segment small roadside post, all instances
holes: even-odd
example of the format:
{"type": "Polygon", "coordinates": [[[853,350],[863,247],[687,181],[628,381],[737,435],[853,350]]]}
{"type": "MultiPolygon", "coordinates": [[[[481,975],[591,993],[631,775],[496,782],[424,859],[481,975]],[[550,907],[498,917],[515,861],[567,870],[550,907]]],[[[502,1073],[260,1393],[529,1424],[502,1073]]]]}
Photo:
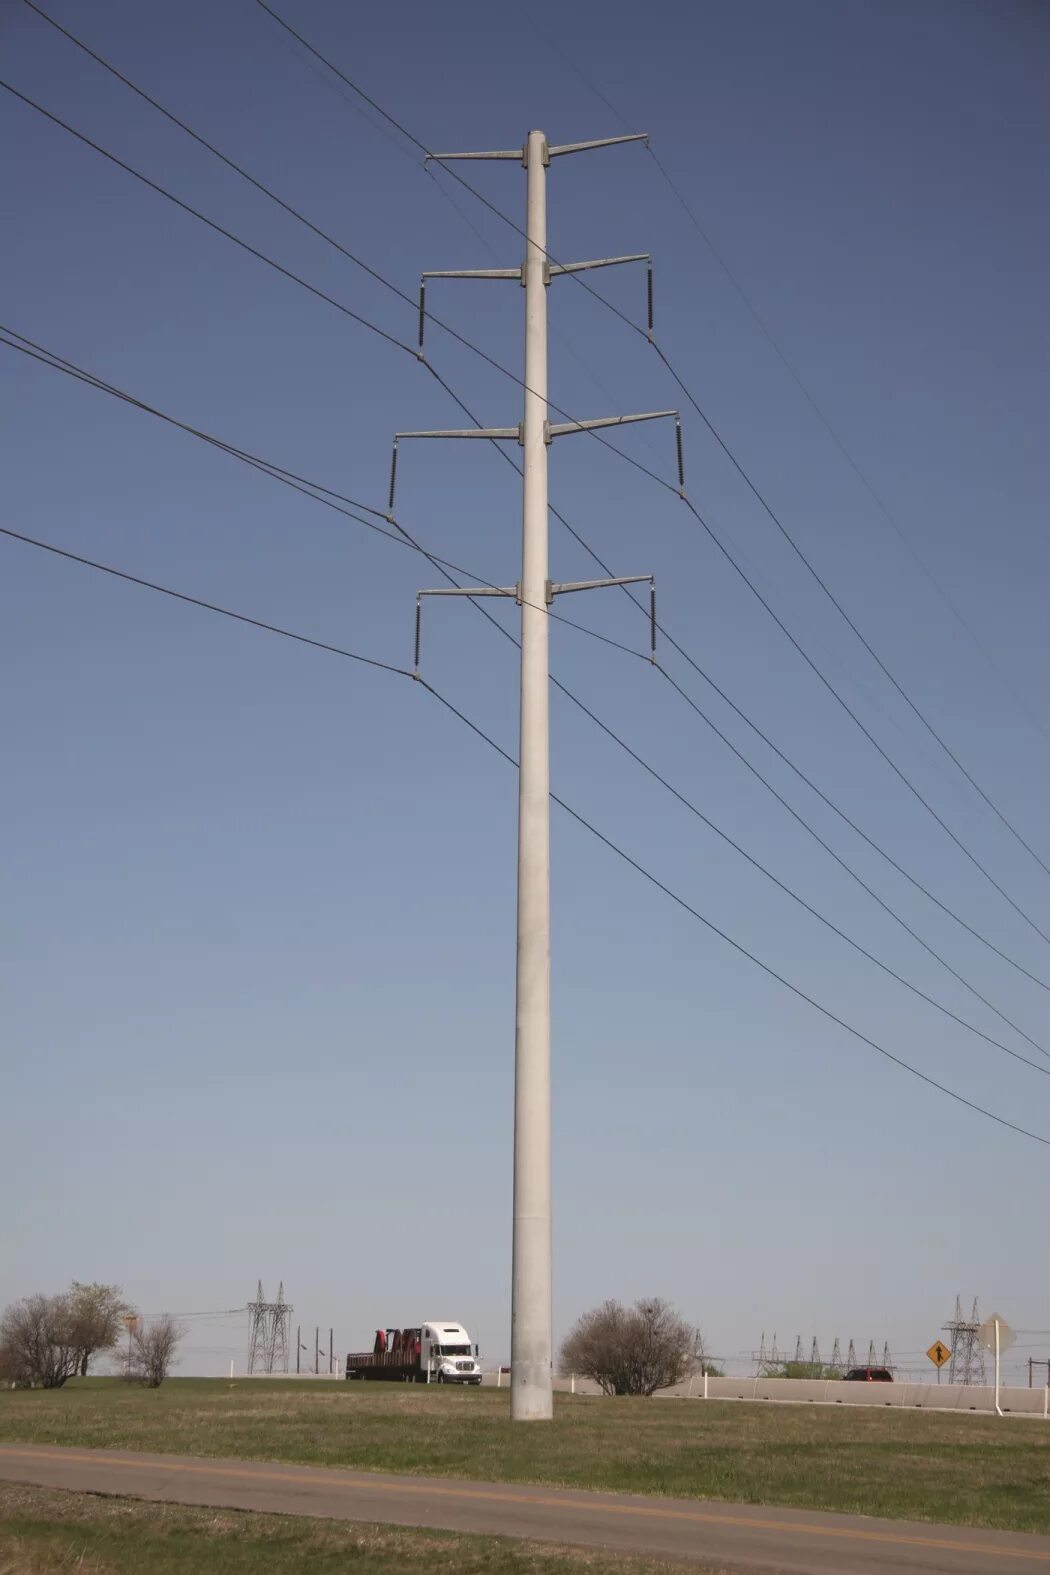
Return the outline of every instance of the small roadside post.
{"type": "Polygon", "coordinates": [[[139,1315],[130,1312],[123,1319],[128,1335],[127,1371],[126,1376],[130,1379],[132,1368],[132,1348],[133,1336],[141,1326],[141,1319],[139,1315]]]}
{"type": "Polygon", "coordinates": [[[940,1385],[941,1377],[941,1369],[949,1361],[951,1352],[939,1338],[926,1352],[929,1359],[935,1366],[937,1370],[937,1381],[940,1385]]]}
{"type": "Polygon", "coordinates": [[[1000,1404],[1000,1385],[1001,1355],[1014,1344],[1015,1334],[1008,1324],[997,1313],[993,1313],[980,1327],[978,1334],[982,1345],[994,1355],[994,1403],[996,1414],[1002,1417],[1004,1414],[1000,1404]]]}

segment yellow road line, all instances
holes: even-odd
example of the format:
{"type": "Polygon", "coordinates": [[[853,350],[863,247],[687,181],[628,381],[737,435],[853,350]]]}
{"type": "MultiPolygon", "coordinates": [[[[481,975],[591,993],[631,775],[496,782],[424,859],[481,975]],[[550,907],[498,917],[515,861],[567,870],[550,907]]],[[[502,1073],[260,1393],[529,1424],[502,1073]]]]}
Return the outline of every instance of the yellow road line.
{"type": "Polygon", "coordinates": [[[191,1475],[241,1478],[258,1484],[279,1483],[341,1487],[345,1489],[368,1488],[380,1492],[439,1496],[453,1499],[577,1510],[599,1515],[614,1515],[774,1532],[794,1533],[872,1543],[1050,1563],[1050,1551],[1028,1550],[865,1529],[828,1526],[817,1523],[782,1521],[666,1507],[657,1504],[587,1503],[580,1500],[514,1492],[503,1488],[461,1486],[422,1479],[394,1483],[365,1475],[365,1482],[305,1465],[295,1472],[274,1470],[261,1463],[253,1469],[202,1462],[146,1460],[135,1458],[122,1458],[99,1451],[80,1453],[66,1450],[24,1449],[0,1445],[0,1457],[55,1461],[99,1467],[114,1466],[146,1471],[181,1472],[191,1475]]]}

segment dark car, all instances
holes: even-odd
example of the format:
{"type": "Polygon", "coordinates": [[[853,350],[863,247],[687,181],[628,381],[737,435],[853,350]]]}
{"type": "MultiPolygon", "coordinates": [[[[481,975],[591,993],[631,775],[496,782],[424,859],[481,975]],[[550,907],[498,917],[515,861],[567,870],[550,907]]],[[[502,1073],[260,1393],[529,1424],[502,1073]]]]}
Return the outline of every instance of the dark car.
{"type": "Polygon", "coordinates": [[[845,1374],[845,1381],[870,1382],[893,1382],[893,1376],[889,1369],[882,1367],[875,1367],[869,1366],[852,1368],[845,1374]]]}

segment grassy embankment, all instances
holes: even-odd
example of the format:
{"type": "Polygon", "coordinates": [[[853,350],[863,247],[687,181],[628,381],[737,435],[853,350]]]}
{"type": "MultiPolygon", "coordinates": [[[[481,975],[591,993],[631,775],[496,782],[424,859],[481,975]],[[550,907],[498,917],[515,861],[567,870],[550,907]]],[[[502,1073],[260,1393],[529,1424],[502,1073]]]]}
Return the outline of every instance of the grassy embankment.
{"type": "Polygon", "coordinates": [[[549,1426],[509,1427],[507,1394],[491,1390],[461,1391],[403,1386],[173,1380],[154,1392],[90,1378],[53,1392],[0,1392],[0,1442],[21,1441],[298,1462],[407,1473],[740,1501],[1050,1533],[1050,1427],[1040,1421],[901,1411],[661,1400],[609,1400],[558,1395],[555,1421],[549,1426]]]}
{"type": "Polygon", "coordinates": [[[336,1571],[361,1575],[511,1575],[681,1575],[681,1566],[582,1550],[556,1549],[501,1539],[319,1521],[306,1518],[199,1509],[0,1484],[0,1575],[181,1575],[335,1575],[336,1571]]]}

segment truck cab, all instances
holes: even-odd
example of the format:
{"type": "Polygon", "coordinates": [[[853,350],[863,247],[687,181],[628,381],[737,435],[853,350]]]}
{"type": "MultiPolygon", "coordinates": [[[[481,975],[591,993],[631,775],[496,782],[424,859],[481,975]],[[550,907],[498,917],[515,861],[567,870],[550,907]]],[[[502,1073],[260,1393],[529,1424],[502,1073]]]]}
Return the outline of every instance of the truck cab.
{"type": "Polygon", "coordinates": [[[423,1373],[429,1373],[430,1381],[441,1383],[480,1385],[482,1378],[481,1368],[476,1356],[476,1351],[465,1328],[457,1323],[434,1320],[422,1324],[421,1337],[420,1366],[423,1373]]]}

